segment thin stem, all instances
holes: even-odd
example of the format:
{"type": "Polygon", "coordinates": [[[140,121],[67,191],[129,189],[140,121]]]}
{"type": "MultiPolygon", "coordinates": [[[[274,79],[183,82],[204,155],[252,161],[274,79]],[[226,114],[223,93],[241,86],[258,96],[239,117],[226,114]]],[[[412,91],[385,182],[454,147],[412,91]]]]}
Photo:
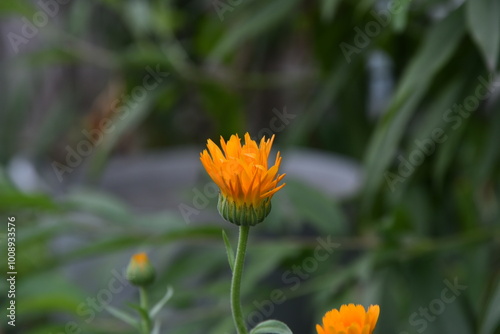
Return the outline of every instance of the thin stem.
{"type": "Polygon", "coordinates": [[[142,317],[142,322],[141,320],[142,325],[142,329],[144,334],[150,334],[151,332],[151,322],[149,317],[149,313],[148,300],[146,289],[143,287],[139,287],[140,300],[140,304],[141,308],[145,310],[147,313],[147,318],[142,317]]]}
{"type": "Polygon", "coordinates": [[[248,237],[250,226],[240,226],[240,231],[235,261],[234,266],[234,270],[232,278],[231,287],[231,308],[235,325],[237,329],[238,334],[248,334],[243,316],[241,306],[240,295],[240,291],[242,274],[245,258],[248,237]]]}

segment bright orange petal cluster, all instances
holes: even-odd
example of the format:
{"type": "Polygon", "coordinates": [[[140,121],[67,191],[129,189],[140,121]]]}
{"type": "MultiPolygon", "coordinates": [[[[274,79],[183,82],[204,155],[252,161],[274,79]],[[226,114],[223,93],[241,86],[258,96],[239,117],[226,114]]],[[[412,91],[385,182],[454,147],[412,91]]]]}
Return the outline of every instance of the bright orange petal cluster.
{"type": "Polygon", "coordinates": [[[380,310],[379,305],[371,305],[366,312],[365,308],[361,305],[348,304],[350,305],[342,305],[340,310],[334,309],[326,313],[323,319],[323,326],[317,325],[316,328],[318,334],[371,334],[375,327],[379,316],[380,310]]]}
{"type": "Polygon", "coordinates": [[[274,134],[271,139],[262,138],[259,145],[246,133],[244,137],[245,143],[242,145],[238,135],[232,135],[227,143],[221,136],[220,140],[221,148],[218,147],[210,138],[207,143],[208,151],[204,150],[200,156],[201,162],[211,178],[218,186],[223,196],[234,202],[238,205],[252,205],[255,207],[259,206],[264,199],[270,198],[286,184],[278,185],[285,175],[285,174],[278,175],[278,170],[282,160],[278,151],[273,167],[268,168],[268,159],[274,139],[274,134]]]}
{"type": "Polygon", "coordinates": [[[133,255],[131,261],[134,265],[143,266],[148,263],[149,263],[149,259],[146,253],[142,252],[144,253],[137,253],[133,255]]]}

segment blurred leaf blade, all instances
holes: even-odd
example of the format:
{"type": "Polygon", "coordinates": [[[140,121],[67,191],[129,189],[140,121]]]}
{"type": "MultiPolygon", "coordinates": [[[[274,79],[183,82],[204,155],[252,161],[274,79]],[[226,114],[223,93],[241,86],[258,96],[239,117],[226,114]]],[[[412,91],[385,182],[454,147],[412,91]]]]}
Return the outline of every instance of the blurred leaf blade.
{"type": "Polygon", "coordinates": [[[267,320],[256,325],[250,332],[250,334],[293,334],[292,332],[286,324],[282,322],[275,320],[267,320]]]}
{"type": "Polygon", "coordinates": [[[223,229],[222,233],[223,239],[225,246],[227,254],[229,265],[232,272],[234,272],[235,254],[232,247],[227,235],[223,229]]]}
{"type": "Polygon", "coordinates": [[[500,22],[499,18],[500,12],[500,2],[496,0],[475,0],[466,2],[467,23],[470,34],[480,50],[490,71],[494,71],[496,69],[500,48],[500,22]]]}
{"type": "Polygon", "coordinates": [[[481,327],[480,334],[492,334],[497,333],[500,326],[500,281],[499,281],[492,296],[485,314],[483,322],[481,327]]]}
{"type": "MultiPolygon", "coordinates": [[[[208,58],[213,61],[219,61],[230,52],[235,50],[242,42],[256,36],[266,29],[284,20],[287,16],[295,7],[299,1],[297,0],[278,0],[270,3],[262,8],[252,15],[246,15],[238,26],[238,29],[230,29],[228,33],[224,35],[214,48],[208,58]]],[[[232,10],[238,11],[239,7],[236,7],[232,10]]],[[[231,15],[236,15],[236,13],[231,13],[231,15]]]]}
{"type": "Polygon", "coordinates": [[[432,28],[426,36],[425,40],[408,66],[403,76],[393,99],[387,111],[383,116],[373,134],[373,139],[367,150],[365,165],[367,171],[363,204],[364,210],[371,208],[375,194],[381,184],[387,169],[396,151],[398,145],[409,120],[425,93],[432,78],[453,54],[463,36],[464,29],[461,25],[463,12],[459,9],[432,28]],[[443,47],[442,40],[447,40],[447,44],[443,47]]]}

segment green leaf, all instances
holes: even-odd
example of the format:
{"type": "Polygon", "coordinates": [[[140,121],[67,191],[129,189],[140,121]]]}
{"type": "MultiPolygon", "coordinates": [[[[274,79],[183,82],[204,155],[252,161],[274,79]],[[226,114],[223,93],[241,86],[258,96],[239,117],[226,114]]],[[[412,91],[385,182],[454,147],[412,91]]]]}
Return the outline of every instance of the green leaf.
{"type": "Polygon", "coordinates": [[[336,12],[339,4],[340,4],[341,0],[323,0],[321,3],[321,16],[323,21],[331,21],[335,15],[336,12]]]}
{"type": "Polygon", "coordinates": [[[268,320],[261,323],[260,323],[256,326],[250,332],[250,334],[293,334],[292,332],[287,325],[282,322],[275,320],[268,320]]]}
{"type": "Polygon", "coordinates": [[[345,224],[345,218],[335,202],[335,201],[322,192],[312,187],[306,185],[301,182],[293,180],[289,180],[287,183],[286,192],[293,206],[294,210],[299,217],[306,220],[317,227],[319,231],[326,233],[332,233],[337,235],[343,232],[345,224]]]}
{"type": "Polygon", "coordinates": [[[466,2],[466,9],[468,29],[479,49],[482,53],[488,68],[491,71],[495,70],[497,65],[498,55],[500,48],[500,21],[499,17],[500,11],[500,2],[496,0],[475,0],[466,2]]]}
{"type": "Polygon", "coordinates": [[[125,15],[128,25],[132,30],[136,36],[144,36],[151,29],[153,12],[152,12],[150,6],[147,2],[137,1],[128,1],[124,7],[125,11],[125,15]]]}
{"type": "Polygon", "coordinates": [[[302,117],[299,122],[295,122],[290,125],[290,131],[284,133],[285,138],[284,138],[283,142],[290,146],[299,145],[306,141],[308,137],[317,129],[318,124],[320,124],[331,110],[332,101],[334,101],[347,80],[349,80],[351,74],[343,61],[336,63],[324,81],[323,85],[318,87],[319,91],[314,96],[306,111],[307,117],[302,117]]]}
{"type": "Polygon", "coordinates": [[[491,111],[500,110],[500,99],[497,99],[494,103],[490,104],[488,108],[492,115],[489,126],[489,131],[486,132],[487,136],[486,141],[483,147],[483,153],[477,162],[476,175],[476,181],[478,184],[486,181],[488,177],[492,174],[495,168],[495,164],[500,160],[500,150],[498,150],[498,144],[500,141],[500,113],[491,111]]]}
{"type": "Polygon", "coordinates": [[[147,328],[151,328],[151,319],[147,310],[142,307],[138,305],[133,304],[129,304],[130,307],[138,311],[139,314],[143,322],[146,323],[147,328]]]}
{"type": "Polygon", "coordinates": [[[30,17],[33,15],[34,9],[33,4],[29,3],[30,2],[18,1],[3,1],[1,2],[0,3],[0,15],[19,14],[30,17]]]}
{"type": "Polygon", "coordinates": [[[64,207],[69,210],[81,211],[94,214],[112,221],[119,222],[123,224],[133,222],[133,216],[127,206],[113,197],[96,191],[84,190],[71,193],[65,199],[63,203],[64,207]]]}
{"type": "Polygon", "coordinates": [[[24,276],[16,282],[18,288],[16,292],[16,304],[19,317],[21,318],[29,314],[50,314],[56,312],[73,314],[85,299],[85,295],[78,285],[70,281],[59,271],[56,270],[37,275],[24,276]]]}
{"type": "Polygon", "coordinates": [[[213,82],[200,84],[200,96],[205,110],[211,115],[213,120],[217,122],[217,132],[224,137],[228,137],[233,133],[241,131],[244,127],[244,107],[241,97],[229,88],[213,82]],[[231,114],[226,111],[231,109],[231,114]],[[219,107],[224,104],[224,108],[219,107]]]}
{"type": "Polygon", "coordinates": [[[173,288],[169,286],[168,285],[166,293],[162,299],[156,304],[153,307],[150,312],[150,317],[153,318],[155,317],[164,306],[170,299],[173,295],[173,288]]]}
{"type": "Polygon", "coordinates": [[[365,210],[371,208],[375,195],[385,176],[385,172],[392,160],[409,121],[413,113],[430,85],[432,79],[450,58],[456,49],[462,37],[464,30],[462,24],[462,10],[457,10],[432,28],[426,36],[421,47],[408,66],[403,76],[393,99],[387,111],[381,120],[376,129],[367,152],[365,165],[367,171],[363,204],[365,210]],[[444,39],[447,43],[443,44],[444,39]]]}
{"type": "Polygon", "coordinates": [[[222,231],[222,235],[226,249],[228,260],[232,273],[234,270],[235,255],[227,235],[223,229],[222,231]]]}
{"type": "MultiPolygon", "coordinates": [[[[267,30],[272,26],[282,21],[287,20],[291,12],[295,7],[299,0],[278,0],[265,5],[260,9],[246,16],[238,21],[238,26],[236,27],[227,29],[228,33],[222,37],[213,50],[209,57],[212,61],[217,61],[223,58],[229,53],[237,49],[242,43],[246,42],[251,38],[257,36],[267,30]]],[[[239,9],[236,7],[235,11],[239,9]]]]}
{"type": "Polygon", "coordinates": [[[160,321],[156,321],[153,329],[151,333],[152,334],[160,334],[161,324],[161,322],[160,321]]]}
{"type": "Polygon", "coordinates": [[[393,30],[398,33],[403,32],[406,27],[408,19],[410,6],[411,1],[403,1],[400,5],[400,9],[395,13],[393,18],[391,22],[392,24],[393,30]]]}
{"type": "Polygon", "coordinates": [[[29,194],[18,192],[13,192],[9,193],[0,193],[0,210],[7,210],[34,209],[47,211],[57,210],[57,206],[50,197],[44,194],[29,194]]]}
{"type": "MultiPolygon", "coordinates": [[[[267,277],[283,264],[286,259],[296,256],[301,250],[300,246],[298,246],[296,242],[281,240],[274,240],[269,243],[262,243],[250,246],[249,253],[251,253],[253,261],[245,268],[245,281],[250,282],[259,282],[266,277],[267,277]]],[[[251,294],[252,292],[252,285],[248,284],[244,284],[242,287],[242,295],[251,294]]]]}
{"type": "MultiPolygon", "coordinates": [[[[446,124],[443,120],[443,112],[455,103],[460,97],[466,83],[469,82],[469,78],[465,76],[459,76],[451,80],[445,85],[441,89],[434,99],[424,106],[426,113],[422,118],[420,124],[416,126],[414,132],[409,138],[408,142],[411,143],[403,155],[407,158],[417,147],[416,142],[419,141],[431,140],[434,144],[434,151],[426,156],[426,160],[431,158],[431,155],[439,156],[439,152],[446,143],[446,142],[437,143],[434,139],[433,132],[440,129],[445,129],[442,131],[447,132],[448,128],[446,124]]],[[[436,178],[436,183],[441,184],[443,178],[436,178]]],[[[448,138],[447,135],[443,136],[445,142],[448,138]]],[[[420,166],[414,166],[416,171],[420,166]]],[[[407,178],[412,178],[414,173],[407,178]]],[[[402,185],[398,183],[395,187],[402,185]]],[[[434,175],[438,177],[443,175],[434,175]]]]}
{"type": "MultiPolygon", "coordinates": [[[[436,161],[434,167],[433,173],[433,177],[441,183],[443,182],[447,172],[452,165],[453,160],[456,155],[458,149],[460,145],[461,140],[465,131],[467,127],[464,124],[452,132],[449,132],[447,140],[442,144],[440,148],[437,152],[436,161]]],[[[465,123],[468,120],[464,120],[465,123]]]]}
{"type": "Polygon", "coordinates": [[[491,299],[482,324],[480,334],[491,334],[498,333],[500,322],[500,280],[491,299]]]}
{"type": "Polygon", "coordinates": [[[134,327],[138,327],[139,323],[136,318],[123,311],[108,305],[106,305],[105,308],[109,313],[118,319],[134,327]]]}
{"type": "Polygon", "coordinates": [[[220,234],[218,227],[203,226],[202,227],[190,228],[180,228],[160,234],[149,235],[141,233],[135,233],[131,235],[122,235],[86,245],[66,253],[60,257],[59,261],[65,262],[69,261],[70,262],[78,258],[90,256],[94,254],[104,254],[126,248],[139,245],[143,245],[147,242],[148,245],[169,243],[185,239],[208,238],[215,238],[220,234]]]}

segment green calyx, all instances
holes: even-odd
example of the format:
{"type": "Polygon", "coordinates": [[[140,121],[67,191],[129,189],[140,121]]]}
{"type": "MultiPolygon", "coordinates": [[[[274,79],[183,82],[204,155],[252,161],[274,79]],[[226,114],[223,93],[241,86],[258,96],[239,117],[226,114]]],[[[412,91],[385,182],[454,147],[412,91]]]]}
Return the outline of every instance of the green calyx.
{"type": "Polygon", "coordinates": [[[228,200],[228,198],[221,194],[219,194],[217,208],[220,215],[226,220],[238,226],[254,226],[263,221],[269,214],[271,210],[271,201],[269,197],[261,201],[260,205],[256,206],[245,204],[241,205],[237,205],[234,201],[228,200]]]}
{"type": "Polygon", "coordinates": [[[155,277],[155,270],[153,266],[148,262],[139,264],[132,261],[128,266],[126,272],[126,276],[127,280],[131,282],[134,286],[145,287],[149,285],[154,281],[155,277]]]}

